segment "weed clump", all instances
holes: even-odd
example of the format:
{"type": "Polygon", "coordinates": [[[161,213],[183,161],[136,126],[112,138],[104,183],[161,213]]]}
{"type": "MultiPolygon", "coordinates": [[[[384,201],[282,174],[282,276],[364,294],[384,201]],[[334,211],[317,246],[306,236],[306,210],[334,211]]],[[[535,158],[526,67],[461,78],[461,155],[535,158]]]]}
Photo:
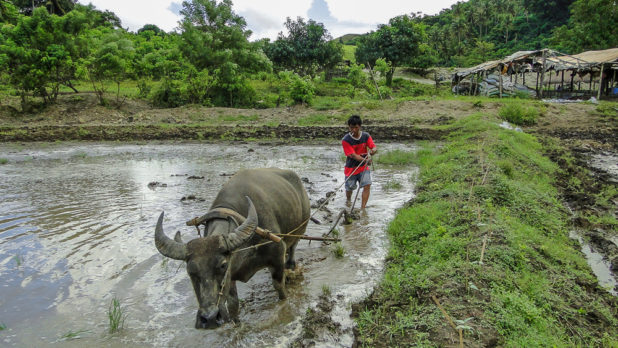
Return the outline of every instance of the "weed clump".
{"type": "Polygon", "coordinates": [[[345,254],[345,249],[341,243],[339,242],[333,245],[332,251],[336,258],[343,258],[343,257],[345,254]]]}
{"type": "Polygon", "coordinates": [[[123,329],[124,328],[124,324],[127,314],[125,313],[125,309],[121,307],[120,302],[117,298],[113,298],[108,308],[107,314],[109,321],[109,333],[113,334],[123,329]]]}
{"type": "Polygon", "coordinates": [[[534,106],[525,107],[520,104],[516,103],[511,103],[504,106],[500,109],[498,113],[501,118],[516,125],[524,126],[528,126],[535,125],[539,116],[539,112],[534,106]]]}

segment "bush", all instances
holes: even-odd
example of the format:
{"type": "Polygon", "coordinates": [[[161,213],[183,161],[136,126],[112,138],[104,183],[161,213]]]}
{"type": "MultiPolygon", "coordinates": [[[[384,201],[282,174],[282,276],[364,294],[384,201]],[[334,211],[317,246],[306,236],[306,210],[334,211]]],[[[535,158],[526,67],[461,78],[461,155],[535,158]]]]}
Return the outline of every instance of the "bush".
{"type": "Polygon", "coordinates": [[[531,125],[536,124],[539,114],[538,110],[534,107],[523,107],[521,104],[515,103],[504,105],[499,111],[499,116],[503,119],[514,124],[522,126],[531,125]]]}
{"type": "Polygon", "coordinates": [[[380,86],[379,89],[380,93],[382,98],[387,98],[391,97],[393,93],[392,89],[386,86],[380,86]]]}
{"type": "Polygon", "coordinates": [[[312,100],[315,92],[315,88],[312,82],[306,78],[302,78],[296,74],[293,74],[290,89],[290,96],[295,103],[305,103],[309,104],[312,100]]]}
{"type": "Polygon", "coordinates": [[[171,108],[180,106],[185,104],[186,102],[183,97],[182,88],[180,81],[176,80],[164,79],[162,83],[151,92],[150,96],[150,100],[154,106],[167,108],[171,108]]]}

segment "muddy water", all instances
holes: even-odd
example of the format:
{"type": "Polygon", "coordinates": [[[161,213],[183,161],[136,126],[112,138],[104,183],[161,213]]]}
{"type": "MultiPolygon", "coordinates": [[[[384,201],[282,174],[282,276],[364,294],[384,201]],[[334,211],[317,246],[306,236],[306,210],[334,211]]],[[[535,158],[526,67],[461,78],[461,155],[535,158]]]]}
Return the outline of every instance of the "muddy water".
{"type": "MultiPolygon", "coordinates": [[[[618,231],[607,231],[601,234],[599,230],[592,231],[578,230],[572,230],[569,234],[571,238],[576,240],[580,243],[581,249],[585,256],[587,261],[598,280],[600,285],[613,295],[618,297],[618,274],[612,273],[612,265],[608,258],[611,254],[611,250],[609,246],[602,247],[599,245],[592,245],[584,236],[595,235],[598,240],[605,239],[607,244],[614,244],[613,247],[618,246],[618,231]]],[[[606,179],[612,183],[618,183],[618,154],[611,152],[602,152],[591,155],[588,164],[596,171],[607,174],[606,179]]],[[[614,202],[616,208],[615,212],[618,212],[618,202],[614,202]]]]}
{"type": "MultiPolygon", "coordinates": [[[[182,262],[166,259],[157,252],[153,240],[154,228],[159,212],[165,211],[164,231],[171,237],[179,229],[185,241],[195,237],[195,229],[185,226],[185,221],[206,212],[218,189],[240,168],[277,167],[292,169],[307,180],[306,187],[313,203],[343,183],[342,162],[339,146],[303,146],[240,144],[231,145],[158,143],[140,145],[111,143],[89,144],[56,144],[0,145],[0,157],[9,161],[0,167],[0,322],[6,328],[0,332],[0,346],[148,347],[153,346],[285,346],[303,333],[299,319],[309,306],[314,305],[324,286],[328,286],[337,302],[332,315],[342,326],[340,335],[317,338],[317,346],[350,346],[352,342],[350,304],[368,294],[380,274],[386,250],[385,227],[397,208],[412,197],[414,168],[377,166],[373,176],[372,196],[366,214],[352,224],[340,227],[346,254],[341,260],[335,257],[331,246],[300,241],[296,256],[303,275],[289,286],[289,299],[280,302],[265,271],[261,271],[247,283],[238,285],[241,301],[240,326],[227,325],[215,330],[193,330],[197,304],[182,262]],[[126,312],[125,330],[113,335],[108,334],[107,309],[113,297],[119,299],[126,312]],[[79,339],[62,339],[63,335],[79,332],[79,339]],[[195,199],[181,199],[192,195],[195,199]]],[[[315,216],[325,224],[310,224],[306,234],[318,236],[330,229],[329,214],[320,212],[315,216]]],[[[339,188],[334,200],[327,205],[334,217],[344,206],[344,192],[339,188]]],[[[380,150],[415,149],[410,144],[383,144],[380,150]]]]}

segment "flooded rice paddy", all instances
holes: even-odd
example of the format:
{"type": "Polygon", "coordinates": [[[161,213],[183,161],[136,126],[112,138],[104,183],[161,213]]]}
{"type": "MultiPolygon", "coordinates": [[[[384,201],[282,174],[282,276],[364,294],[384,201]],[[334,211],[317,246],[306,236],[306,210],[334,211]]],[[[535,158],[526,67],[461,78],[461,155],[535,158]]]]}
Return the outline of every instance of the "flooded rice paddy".
{"type": "MultiPolygon", "coordinates": [[[[349,317],[351,304],[367,296],[380,276],[387,247],[385,228],[397,209],[412,197],[416,169],[377,165],[373,174],[372,196],[365,214],[351,224],[339,227],[345,251],[343,259],[335,257],[332,245],[300,240],[296,255],[302,275],[288,285],[289,299],[280,302],[266,270],[260,271],[247,284],[237,283],[241,305],[239,325],[227,324],[216,330],[195,330],[194,324],[197,301],[182,262],[164,258],[154,247],[154,226],[161,211],[165,211],[165,231],[170,237],[180,229],[185,241],[197,236],[195,228],[186,226],[185,221],[205,213],[219,188],[240,168],[275,167],[293,169],[304,179],[312,204],[343,184],[342,155],[338,144],[319,146],[171,143],[153,144],[91,143],[0,145],[0,156],[8,161],[0,167],[0,307],[0,346],[13,347],[37,346],[100,347],[286,346],[302,335],[301,317],[327,286],[336,302],[331,318],[341,324],[341,333],[335,337],[317,337],[316,346],[352,346],[352,321],[349,317]],[[118,299],[126,314],[123,331],[109,335],[108,308],[113,298],[118,299]]],[[[340,189],[326,207],[330,211],[316,214],[322,225],[309,224],[307,235],[319,236],[328,231],[340,210],[345,207],[344,192],[340,189]]],[[[384,144],[379,147],[382,152],[392,149],[415,150],[412,144],[384,144]]]]}

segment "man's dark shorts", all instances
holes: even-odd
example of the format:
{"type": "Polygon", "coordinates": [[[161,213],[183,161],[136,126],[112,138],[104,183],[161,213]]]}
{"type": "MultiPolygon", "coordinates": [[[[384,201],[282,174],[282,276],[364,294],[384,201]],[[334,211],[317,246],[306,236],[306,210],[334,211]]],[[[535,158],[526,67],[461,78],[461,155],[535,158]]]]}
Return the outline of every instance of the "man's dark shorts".
{"type": "Polygon", "coordinates": [[[348,191],[354,191],[357,187],[357,183],[359,183],[361,188],[362,187],[372,184],[370,170],[366,170],[361,173],[353,175],[346,177],[345,190],[348,191]]]}

